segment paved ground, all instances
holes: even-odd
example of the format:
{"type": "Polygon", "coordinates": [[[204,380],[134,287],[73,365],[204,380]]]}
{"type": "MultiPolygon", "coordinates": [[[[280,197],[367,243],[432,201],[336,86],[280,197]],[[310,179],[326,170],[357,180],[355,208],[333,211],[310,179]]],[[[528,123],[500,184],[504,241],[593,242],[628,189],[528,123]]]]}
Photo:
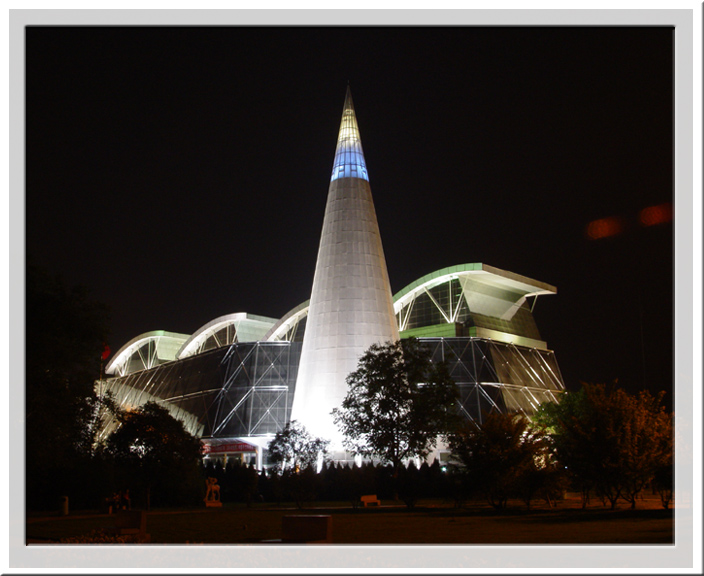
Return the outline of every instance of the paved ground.
{"type": "MultiPolygon", "coordinates": [[[[333,543],[344,544],[531,544],[596,544],[613,543],[671,544],[673,540],[673,513],[662,509],[658,499],[645,497],[634,511],[622,504],[613,512],[596,501],[584,511],[578,498],[567,498],[558,509],[536,504],[530,512],[520,502],[513,503],[507,511],[496,511],[481,503],[472,503],[458,510],[447,502],[433,501],[421,502],[413,511],[389,501],[377,508],[357,509],[338,503],[302,510],[265,504],[247,508],[241,505],[227,505],[217,509],[152,510],[147,515],[147,532],[151,534],[152,543],[171,544],[251,544],[281,538],[282,516],[294,514],[331,514],[333,527],[333,543]]],[[[65,517],[42,515],[27,518],[27,544],[58,543],[62,538],[79,537],[113,524],[115,517],[105,514],[78,512],[65,517]]]]}

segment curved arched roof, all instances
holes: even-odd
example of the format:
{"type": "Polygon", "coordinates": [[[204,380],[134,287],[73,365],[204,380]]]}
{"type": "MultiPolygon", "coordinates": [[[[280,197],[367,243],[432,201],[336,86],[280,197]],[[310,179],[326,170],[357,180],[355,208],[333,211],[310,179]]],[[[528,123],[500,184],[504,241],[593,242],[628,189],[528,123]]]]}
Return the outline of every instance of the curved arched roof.
{"type": "Polygon", "coordinates": [[[262,340],[264,336],[276,322],[276,319],[244,313],[235,313],[216,318],[200,328],[185,342],[177,353],[176,358],[182,358],[196,354],[207,349],[223,346],[237,342],[252,342],[262,340]]]}
{"type": "MultiPolygon", "coordinates": [[[[235,313],[219,317],[207,323],[192,335],[179,334],[162,331],[147,332],[131,340],[122,347],[106,367],[106,373],[121,375],[152,367],[158,364],[193,355],[208,349],[237,342],[269,341],[282,340],[292,338],[294,329],[308,316],[309,300],[293,308],[280,319],[241,313],[235,313]]],[[[474,312],[498,318],[510,319],[517,308],[524,302],[526,297],[556,293],[557,289],[551,285],[481,263],[469,263],[444,268],[431,272],[409,284],[393,296],[394,312],[398,315],[416,296],[437,286],[455,279],[459,280],[468,306],[474,312]]]]}
{"type": "Polygon", "coordinates": [[[120,348],[116,354],[108,364],[105,370],[106,374],[115,374],[122,376],[134,372],[150,368],[162,363],[175,360],[177,352],[188,339],[189,335],[158,330],[144,333],[134,338],[120,348]]]}
{"type": "Polygon", "coordinates": [[[518,305],[527,297],[548,294],[554,294],[558,291],[554,286],[481,263],[470,263],[445,268],[432,272],[409,284],[393,296],[394,310],[396,314],[419,293],[456,278],[461,280],[470,309],[477,312],[491,316],[502,317],[518,305]]]}
{"type": "Polygon", "coordinates": [[[279,321],[274,324],[264,337],[263,340],[267,341],[282,340],[290,333],[294,326],[307,316],[310,300],[306,300],[286,313],[279,321]]]}

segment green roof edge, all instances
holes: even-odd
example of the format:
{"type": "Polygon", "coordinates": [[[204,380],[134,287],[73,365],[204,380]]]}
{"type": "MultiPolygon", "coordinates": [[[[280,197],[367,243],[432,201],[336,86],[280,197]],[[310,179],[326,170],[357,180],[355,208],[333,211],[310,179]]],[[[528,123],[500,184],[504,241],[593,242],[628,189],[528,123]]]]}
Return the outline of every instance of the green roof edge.
{"type": "Polygon", "coordinates": [[[484,267],[482,263],[470,263],[466,264],[456,265],[437,270],[422,277],[409,284],[393,296],[393,301],[395,302],[409,292],[421,285],[435,278],[449,274],[470,271],[480,270],[484,267]]]}

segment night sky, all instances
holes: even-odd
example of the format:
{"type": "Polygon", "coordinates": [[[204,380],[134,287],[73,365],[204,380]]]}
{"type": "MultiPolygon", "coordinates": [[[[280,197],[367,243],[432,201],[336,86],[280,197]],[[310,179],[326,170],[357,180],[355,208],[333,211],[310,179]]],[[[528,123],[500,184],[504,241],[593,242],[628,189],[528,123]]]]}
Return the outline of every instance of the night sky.
{"type": "Polygon", "coordinates": [[[673,224],[661,211],[662,224],[640,225],[640,210],[673,202],[673,28],[409,28],[152,28],[33,28],[26,32],[26,252],[69,285],[83,285],[112,311],[110,348],[115,352],[132,337],[156,329],[189,334],[218,316],[239,311],[278,318],[309,297],[345,90],[351,86],[393,292],[427,273],[455,264],[481,262],[557,286],[558,295],[539,298],[534,313],[542,337],[555,352],[568,389],[578,389],[580,381],[609,383],[616,379],[629,391],[672,389],[673,224]],[[586,231],[610,234],[593,240],[586,231]]]}

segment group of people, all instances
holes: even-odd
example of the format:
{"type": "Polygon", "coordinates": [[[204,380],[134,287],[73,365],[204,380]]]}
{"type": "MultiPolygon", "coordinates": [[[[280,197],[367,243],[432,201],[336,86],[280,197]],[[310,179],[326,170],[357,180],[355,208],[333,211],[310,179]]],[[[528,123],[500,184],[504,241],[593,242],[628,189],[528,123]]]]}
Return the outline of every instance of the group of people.
{"type": "Polygon", "coordinates": [[[113,511],[126,510],[131,510],[131,502],[129,494],[129,490],[125,490],[124,492],[122,491],[114,493],[111,497],[106,499],[107,505],[112,508],[113,511]]]}

